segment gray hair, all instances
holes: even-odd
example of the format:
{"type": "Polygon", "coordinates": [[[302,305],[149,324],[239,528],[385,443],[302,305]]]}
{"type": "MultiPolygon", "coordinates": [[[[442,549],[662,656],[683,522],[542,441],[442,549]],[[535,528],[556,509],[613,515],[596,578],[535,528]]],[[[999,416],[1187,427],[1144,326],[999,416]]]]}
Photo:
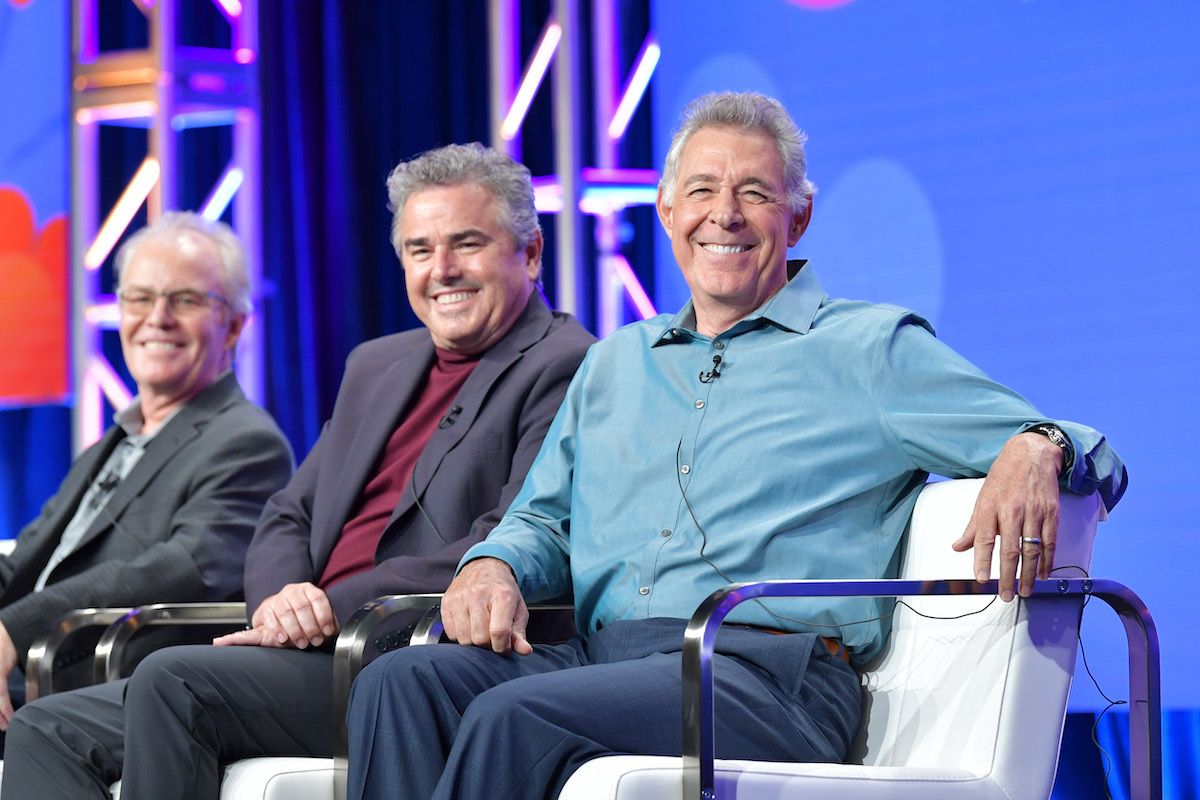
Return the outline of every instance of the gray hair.
{"type": "Polygon", "coordinates": [[[248,271],[247,254],[241,241],[228,225],[218,220],[210,220],[194,212],[184,211],[170,211],[126,239],[116,253],[115,262],[118,287],[122,282],[124,272],[137,248],[151,238],[172,237],[177,240],[187,236],[199,236],[208,239],[218,252],[227,302],[236,314],[245,315],[252,310],[252,290],[248,271]]]}
{"type": "Polygon", "coordinates": [[[752,92],[723,92],[703,95],[690,103],[682,113],[667,154],[660,186],[666,204],[672,207],[679,165],[684,147],[695,133],[706,127],[725,127],[760,133],[772,139],[776,144],[783,169],[787,204],[793,213],[800,213],[807,208],[817,188],[806,177],[806,158],[803,146],[808,137],[796,125],[780,102],[764,95],[752,92]]]}
{"type": "Polygon", "coordinates": [[[400,163],[387,178],[389,201],[388,208],[392,213],[391,240],[397,255],[401,257],[400,224],[405,205],[412,195],[434,187],[477,184],[486,190],[498,204],[499,224],[508,231],[518,249],[522,249],[536,237],[540,230],[530,170],[502,152],[475,142],[465,145],[453,144],[425,152],[409,161],[400,163]]]}

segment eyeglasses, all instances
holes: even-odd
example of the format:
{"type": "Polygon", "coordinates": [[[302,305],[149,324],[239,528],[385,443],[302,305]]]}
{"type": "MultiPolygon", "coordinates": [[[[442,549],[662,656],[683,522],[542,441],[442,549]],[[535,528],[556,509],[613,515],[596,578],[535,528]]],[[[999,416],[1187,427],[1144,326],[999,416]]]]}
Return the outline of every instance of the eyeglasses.
{"type": "Polygon", "coordinates": [[[166,298],[169,311],[176,316],[195,316],[210,307],[213,300],[229,306],[229,302],[224,298],[214,293],[190,288],[183,288],[166,291],[156,291],[143,288],[131,287],[119,290],[117,294],[122,313],[132,316],[146,316],[152,311],[159,297],[166,298]]]}

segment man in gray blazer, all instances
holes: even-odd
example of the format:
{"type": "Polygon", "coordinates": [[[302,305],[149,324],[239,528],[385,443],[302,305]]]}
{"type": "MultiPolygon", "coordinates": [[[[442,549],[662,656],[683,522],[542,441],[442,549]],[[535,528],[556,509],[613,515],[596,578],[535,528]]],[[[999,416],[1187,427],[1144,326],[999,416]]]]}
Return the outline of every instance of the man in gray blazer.
{"type": "Polygon", "coordinates": [[[40,516],[21,531],[12,555],[0,557],[0,730],[4,730],[24,693],[20,666],[34,638],[72,609],[96,606],[129,606],[155,602],[229,599],[240,593],[244,556],[263,504],[292,475],[292,449],[270,416],[245,398],[230,367],[252,301],[244,249],[228,226],[188,213],[171,213],[128,238],[116,256],[122,353],[139,392],[131,405],[116,414],[116,424],[78,458],[40,516]]]}
{"type": "Polygon", "coordinates": [[[369,341],[350,354],[331,420],[287,487],[269,499],[247,556],[245,590],[251,614],[249,629],[215,640],[217,645],[168,648],[148,657],[129,680],[40,699],[19,711],[10,730],[2,797],[108,797],[107,785],[123,776],[123,796],[217,798],[222,764],[257,755],[331,755],[333,637],[356,608],[381,594],[441,591],[449,584],[460,556],[496,524],[521,486],[578,365],[594,339],[571,316],[550,311],[537,290],[543,244],[528,169],[482,145],[450,145],[399,165],[388,179],[393,243],[404,270],[409,301],[426,328],[369,341]]]}

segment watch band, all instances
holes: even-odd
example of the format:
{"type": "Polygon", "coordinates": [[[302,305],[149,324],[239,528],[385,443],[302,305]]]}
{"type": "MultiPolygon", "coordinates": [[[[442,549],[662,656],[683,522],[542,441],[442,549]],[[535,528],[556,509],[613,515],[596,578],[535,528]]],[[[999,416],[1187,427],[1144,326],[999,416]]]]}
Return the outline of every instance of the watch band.
{"type": "Polygon", "coordinates": [[[1041,423],[1032,426],[1025,431],[1042,435],[1059,447],[1063,454],[1063,461],[1059,472],[1060,476],[1068,472],[1073,465],[1075,453],[1072,441],[1058,426],[1051,423],[1041,423]]]}

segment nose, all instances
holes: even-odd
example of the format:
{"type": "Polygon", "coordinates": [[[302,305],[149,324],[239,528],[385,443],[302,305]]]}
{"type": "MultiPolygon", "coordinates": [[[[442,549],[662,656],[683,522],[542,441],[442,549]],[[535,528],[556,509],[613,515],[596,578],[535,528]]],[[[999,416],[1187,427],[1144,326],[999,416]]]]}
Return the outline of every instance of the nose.
{"type": "Polygon", "coordinates": [[[461,277],[462,273],[458,258],[453,247],[436,247],[430,275],[433,280],[441,284],[447,284],[461,277]]]}
{"type": "Polygon", "coordinates": [[[168,295],[164,293],[160,293],[155,297],[150,311],[146,317],[146,321],[153,325],[160,327],[167,327],[175,323],[175,318],[171,310],[168,295]]]}
{"type": "Polygon", "coordinates": [[[717,225],[723,228],[730,228],[741,224],[744,220],[740,207],[740,203],[735,192],[730,189],[723,189],[715,196],[710,215],[711,220],[717,225]]]}

